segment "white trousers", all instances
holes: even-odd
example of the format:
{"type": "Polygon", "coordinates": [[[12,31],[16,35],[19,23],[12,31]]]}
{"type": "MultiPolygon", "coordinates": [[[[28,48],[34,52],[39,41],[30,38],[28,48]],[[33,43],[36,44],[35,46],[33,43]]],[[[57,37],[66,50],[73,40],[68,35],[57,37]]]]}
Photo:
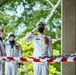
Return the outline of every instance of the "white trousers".
{"type": "Polygon", "coordinates": [[[18,75],[18,68],[16,63],[12,61],[10,62],[6,62],[5,65],[5,75],[18,75]]]}
{"type": "Polygon", "coordinates": [[[4,63],[0,63],[0,75],[4,75],[4,63]]]}
{"type": "Polygon", "coordinates": [[[42,64],[34,63],[34,75],[48,75],[49,74],[48,71],[48,62],[47,64],[46,62],[42,64]]]}

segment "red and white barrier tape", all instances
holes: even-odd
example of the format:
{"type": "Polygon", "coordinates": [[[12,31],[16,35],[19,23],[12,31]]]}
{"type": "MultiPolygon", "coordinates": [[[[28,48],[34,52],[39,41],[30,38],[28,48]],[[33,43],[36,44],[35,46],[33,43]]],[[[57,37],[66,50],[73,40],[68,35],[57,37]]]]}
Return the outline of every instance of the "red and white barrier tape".
{"type": "Polygon", "coordinates": [[[8,60],[7,59],[11,61],[16,60],[16,61],[29,62],[76,62],[76,56],[71,56],[73,57],[57,57],[45,58],[44,59],[40,58],[28,57],[29,58],[19,57],[21,58],[15,57],[0,57],[1,60],[0,61],[4,60],[8,60]]]}

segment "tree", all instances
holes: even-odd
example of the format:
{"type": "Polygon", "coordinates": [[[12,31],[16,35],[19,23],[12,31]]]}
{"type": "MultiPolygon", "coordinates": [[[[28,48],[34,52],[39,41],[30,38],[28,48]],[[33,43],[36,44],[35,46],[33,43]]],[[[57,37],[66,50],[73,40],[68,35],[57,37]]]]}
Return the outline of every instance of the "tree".
{"type": "MultiPolygon", "coordinates": [[[[53,43],[52,41],[53,47],[53,55],[59,55],[61,51],[60,52],[61,48],[61,38],[60,40],[61,36],[61,4],[59,4],[60,2],[60,0],[46,0],[48,1],[44,0],[9,0],[5,1],[7,0],[2,0],[1,6],[0,9],[0,23],[3,27],[4,25],[4,35],[5,33],[4,39],[10,31],[14,31],[16,35],[16,40],[22,45],[23,51],[23,55],[24,57],[28,57],[32,55],[33,49],[33,45],[30,41],[29,43],[24,42],[22,38],[35,27],[36,27],[36,23],[41,20],[43,20],[47,23],[46,30],[45,32],[53,38],[53,43]],[[52,11],[53,15],[52,13],[50,18],[49,16],[49,12],[51,13],[52,11]],[[51,3],[51,7],[50,5],[51,3]]],[[[24,74],[28,75],[31,74],[29,75],[33,75],[33,65],[29,62],[30,63],[26,62],[22,68],[23,69],[19,69],[20,75],[26,75],[24,74]]],[[[50,74],[53,75],[59,75],[60,73],[60,63],[54,63],[53,61],[49,67],[50,74]]]]}

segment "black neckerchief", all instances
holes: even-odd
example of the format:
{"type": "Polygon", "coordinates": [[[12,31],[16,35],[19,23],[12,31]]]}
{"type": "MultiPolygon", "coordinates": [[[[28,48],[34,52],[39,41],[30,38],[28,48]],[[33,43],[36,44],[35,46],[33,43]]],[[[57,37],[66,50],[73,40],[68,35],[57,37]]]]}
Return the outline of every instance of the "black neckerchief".
{"type": "Polygon", "coordinates": [[[11,48],[13,48],[15,44],[15,40],[11,40],[13,41],[9,41],[11,48]]]}
{"type": "Polygon", "coordinates": [[[0,37],[1,42],[2,41],[2,37],[0,37]]]}

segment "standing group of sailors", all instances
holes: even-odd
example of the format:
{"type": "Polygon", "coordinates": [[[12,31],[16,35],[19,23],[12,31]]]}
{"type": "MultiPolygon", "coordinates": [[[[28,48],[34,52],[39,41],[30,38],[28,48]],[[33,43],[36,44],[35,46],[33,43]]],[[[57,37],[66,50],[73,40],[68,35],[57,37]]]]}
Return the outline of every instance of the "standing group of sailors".
{"type": "MultiPolygon", "coordinates": [[[[6,38],[6,39],[3,43],[3,38],[2,40],[3,34],[3,29],[1,25],[0,28],[0,57],[5,56],[10,57],[8,56],[13,57],[22,57],[22,49],[20,45],[21,44],[18,44],[15,40],[15,36],[13,32],[10,32],[6,38]]],[[[2,62],[2,59],[0,62],[0,75],[18,75],[18,68],[17,64],[19,64],[18,61],[17,61],[3,60],[6,62],[2,62]]]]}
{"type": "MultiPolygon", "coordinates": [[[[50,55],[51,57],[52,53],[52,44],[51,37],[47,35],[44,33],[45,27],[45,23],[43,22],[38,23],[38,26],[31,31],[31,32],[26,35],[25,34],[24,41],[27,42],[32,41],[34,45],[33,57],[37,57],[38,58],[42,56],[46,56],[50,55]],[[40,32],[38,34],[34,34],[35,31],[36,33],[36,31],[40,32]]],[[[13,32],[9,33],[7,37],[6,36],[6,41],[3,43],[2,39],[3,35],[3,29],[4,28],[0,27],[0,56],[5,56],[18,57],[22,57],[22,49],[20,45],[15,41],[15,36],[13,32]]],[[[18,61],[14,60],[14,61],[7,60],[4,62],[0,62],[0,75],[12,75],[18,75],[18,65],[17,67],[18,61]],[[5,70],[4,69],[4,63],[5,65],[5,70]],[[4,74],[4,70],[5,72],[5,74],[4,74]]],[[[34,75],[49,75],[48,67],[48,63],[46,62],[33,62],[34,66],[34,75]]]]}

